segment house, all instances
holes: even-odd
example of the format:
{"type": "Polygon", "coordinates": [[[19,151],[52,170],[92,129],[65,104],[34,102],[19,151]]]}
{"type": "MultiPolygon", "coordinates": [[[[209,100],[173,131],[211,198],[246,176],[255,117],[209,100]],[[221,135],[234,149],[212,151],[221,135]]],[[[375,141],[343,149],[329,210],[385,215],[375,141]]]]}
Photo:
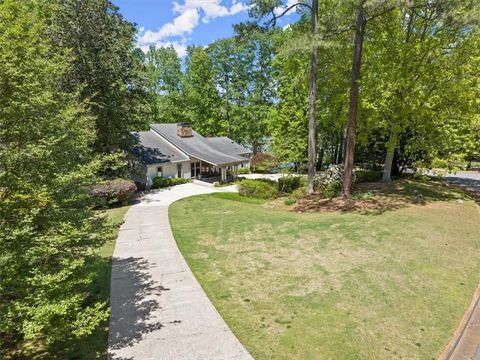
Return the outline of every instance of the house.
{"type": "Polygon", "coordinates": [[[227,137],[204,137],[193,130],[190,123],[179,123],[177,124],[150,124],[150,131],[132,132],[135,143],[132,147],[132,152],[142,165],[141,175],[137,180],[148,187],[153,183],[153,179],[158,176],[166,178],[198,178],[213,176],[219,176],[222,181],[227,180],[227,173],[237,174],[239,168],[247,165],[250,160],[250,152],[243,147],[227,137]]]}

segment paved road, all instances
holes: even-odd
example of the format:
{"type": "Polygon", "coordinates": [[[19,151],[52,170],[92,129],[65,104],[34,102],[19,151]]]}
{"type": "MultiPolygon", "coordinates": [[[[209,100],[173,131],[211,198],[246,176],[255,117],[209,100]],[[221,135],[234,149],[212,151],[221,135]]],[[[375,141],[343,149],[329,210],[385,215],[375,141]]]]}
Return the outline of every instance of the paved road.
{"type": "Polygon", "coordinates": [[[209,359],[253,359],[230,330],[209,300],[192,273],[177,247],[171,231],[168,216],[168,206],[180,198],[219,191],[236,191],[230,187],[217,189],[190,183],[151,193],[143,197],[140,203],[131,207],[120,230],[113,257],[112,276],[110,302],[111,310],[108,345],[108,358],[112,360],[209,359]]]}
{"type": "MultiPolygon", "coordinates": [[[[467,310],[452,339],[439,359],[443,360],[480,360],[480,285],[475,293],[470,306],[467,310]]],[[[466,188],[478,200],[480,200],[480,172],[462,172],[450,175],[444,178],[448,181],[466,188]]]]}
{"type": "Polygon", "coordinates": [[[480,192],[480,172],[459,172],[455,174],[450,174],[447,176],[445,176],[445,179],[452,183],[467,187],[471,190],[480,192]]]}

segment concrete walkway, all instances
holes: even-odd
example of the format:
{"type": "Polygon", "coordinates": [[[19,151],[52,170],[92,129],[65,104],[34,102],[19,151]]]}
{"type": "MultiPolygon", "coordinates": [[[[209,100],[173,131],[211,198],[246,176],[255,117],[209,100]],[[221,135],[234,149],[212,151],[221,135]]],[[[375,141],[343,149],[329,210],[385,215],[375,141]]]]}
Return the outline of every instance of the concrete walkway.
{"type": "Polygon", "coordinates": [[[108,344],[108,359],[125,360],[192,359],[253,359],[230,330],[209,300],[192,273],[177,247],[170,228],[168,217],[168,208],[171,203],[184,197],[220,191],[236,191],[232,186],[215,189],[190,183],[159,191],[150,193],[143,197],[139,203],[131,207],[120,230],[113,257],[110,303],[111,309],[108,344]]]}

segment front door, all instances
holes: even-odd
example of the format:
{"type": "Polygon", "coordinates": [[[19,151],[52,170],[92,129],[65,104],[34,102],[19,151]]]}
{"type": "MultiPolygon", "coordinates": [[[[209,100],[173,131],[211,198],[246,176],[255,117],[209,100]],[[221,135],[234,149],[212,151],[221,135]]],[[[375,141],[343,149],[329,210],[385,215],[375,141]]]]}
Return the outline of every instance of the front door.
{"type": "Polygon", "coordinates": [[[177,164],[177,176],[178,178],[182,178],[182,164],[177,164]]]}

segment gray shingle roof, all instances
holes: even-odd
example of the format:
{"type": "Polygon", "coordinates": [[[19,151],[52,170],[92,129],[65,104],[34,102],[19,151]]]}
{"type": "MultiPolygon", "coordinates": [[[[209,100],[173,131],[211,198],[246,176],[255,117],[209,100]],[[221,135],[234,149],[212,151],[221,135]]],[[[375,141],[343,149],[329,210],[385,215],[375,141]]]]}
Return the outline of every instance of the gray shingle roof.
{"type": "Polygon", "coordinates": [[[141,132],[132,132],[131,134],[134,139],[135,143],[132,147],[132,152],[142,160],[142,162],[148,165],[151,164],[188,160],[190,159],[186,155],[179,151],[167,141],[153,131],[143,131],[141,132]]]}
{"type": "Polygon", "coordinates": [[[231,151],[231,148],[226,149],[218,145],[194,131],[192,131],[193,136],[182,138],[176,134],[177,126],[176,124],[152,124],[150,127],[182,151],[188,155],[216,166],[218,166],[243,163],[249,160],[231,151]]]}
{"type": "Polygon", "coordinates": [[[209,137],[205,138],[209,144],[225,153],[232,154],[240,155],[245,154],[249,154],[250,151],[234,141],[227,137],[223,136],[224,137],[209,137]]]}

